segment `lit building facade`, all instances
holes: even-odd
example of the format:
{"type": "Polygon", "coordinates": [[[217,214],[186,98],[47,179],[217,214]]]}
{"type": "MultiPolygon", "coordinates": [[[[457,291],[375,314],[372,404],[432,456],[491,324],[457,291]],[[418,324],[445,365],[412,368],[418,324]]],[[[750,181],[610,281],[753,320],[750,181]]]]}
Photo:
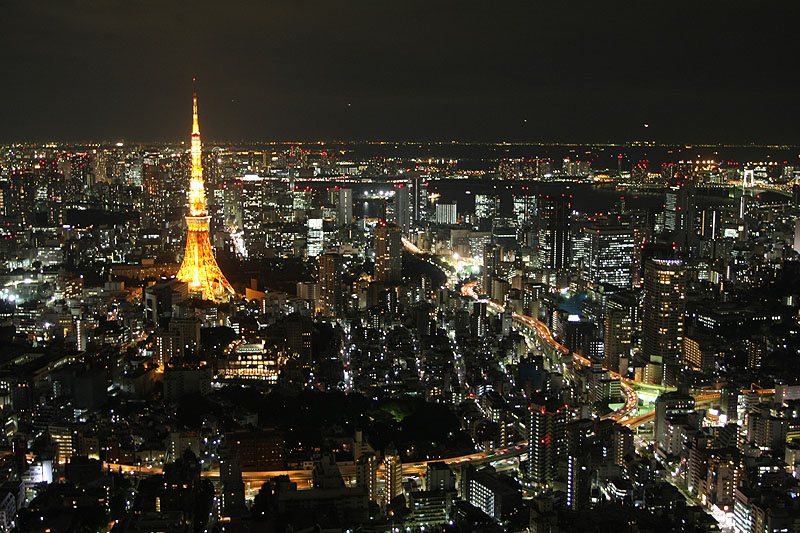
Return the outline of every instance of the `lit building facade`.
{"type": "Polygon", "coordinates": [[[635,240],[633,227],[625,226],[598,226],[587,226],[584,230],[588,249],[585,250],[584,275],[585,279],[596,284],[610,284],[622,288],[630,288],[633,282],[635,263],[635,240]]]}
{"type": "Polygon", "coordinates": [[[375,235],[375,264],[374,277],[376,281],[392,284],[400,283],[402,279],[402,236],[400,228],[393,226],[380,225],[376,228],[375,235]]]}
{"type": "Polygon", "coordinates": [[[642,329],[642,352],[654,369],[652,377],[653,383],[660,383],[664,374],[659,375],[658,368],[668,364],[677,363],[681,357],[684,333],[686,285],[686,273],[682,262],[678,260],[651,259],[646,263],[644,281],[644,299],[642,329]]]}

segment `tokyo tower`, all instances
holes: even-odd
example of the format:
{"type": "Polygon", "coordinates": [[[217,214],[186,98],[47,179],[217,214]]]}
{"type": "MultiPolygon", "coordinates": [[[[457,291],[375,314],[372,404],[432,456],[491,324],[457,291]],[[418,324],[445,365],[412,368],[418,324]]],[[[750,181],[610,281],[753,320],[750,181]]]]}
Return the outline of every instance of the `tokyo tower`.
{"type": "Polygon", "coordinates": [[[184,257],[176,278],[189,284],[189,294],[201,293],[202,299],[216,301],[227,301],[235,292],[217,264],[210,241],[209,232],[210,217],[206,210],[206,197],[202,173],[201,146],[197,106],[197,95],[195,89],[193,99],[193,121],[191,139],[191,176],[188,196],[190,213],[186,217],[188,232],[184,257]]]}

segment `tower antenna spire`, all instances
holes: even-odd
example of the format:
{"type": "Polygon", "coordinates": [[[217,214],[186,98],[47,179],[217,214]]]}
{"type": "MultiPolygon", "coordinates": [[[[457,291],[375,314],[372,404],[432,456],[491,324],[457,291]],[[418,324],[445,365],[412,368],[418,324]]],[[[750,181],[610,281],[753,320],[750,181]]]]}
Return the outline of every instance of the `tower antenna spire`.
{"type": "Polygon", "coordinates": [[[190,292],[201,294],[204,299],[219,301],[225,300],[235,292],[221,271],[215,259],[210,241],[209,230],[210,218],[207,214],[205,188],[202,170],[202,150],[197,105],[196,78],[193,78],[193,110],[191,144],[191,171],[188,195],[189,214],[186,218],[188,233],[184,257],[176,277],[180,280],[188,283],[190,292]]]}
{"type": "Polygon", "coordinates": [[[193,122],[192,135],[199,135],[199,123],[197,105],[196,79],[194,76],[192,80],[193,84],[193,122]]]}

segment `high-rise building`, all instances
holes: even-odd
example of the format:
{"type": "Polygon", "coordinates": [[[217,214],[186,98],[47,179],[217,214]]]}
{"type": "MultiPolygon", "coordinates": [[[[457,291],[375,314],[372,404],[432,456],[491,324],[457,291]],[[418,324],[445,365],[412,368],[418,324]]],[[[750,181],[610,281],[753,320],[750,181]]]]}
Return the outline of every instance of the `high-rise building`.
{"type": "Polygon", "coordinates": [[[249,257],[257,257],[262,256],[265,250],[266,238],[263,225],[264,219],[265,194],[263,178],[256,175],[245,175],[241,180],[241,210],[243,241],[249,257]]]}
{"type": "Polygon", "coordinates": [[[477,338],[483,338],[486,334],[488,330],[487,301],[479,301],[473,303],[473,311],[472,315],[473,333],[477,338]]]}
{"type": "Polygon", "coordinates": [[[377,503],[377,479],[378,463],[376,455],[372,452],[368,452],[363,454],[358,458],[356,466],[356,482],[357,486],[364,489],[367,493],[369,500],[377,503]]]}
{"type": "Polygon", "coordinates": [[[307,226],[307,255],[310,257],[317,257],[322,253],[324,246],[324,239],[323,218],[308,218],[306,222],[307,226]]]}
{"type": "Polygon", "coordinates": [[[77,346],[77,352],[85,352],[87,348],[87,325],[85,320],[77,319],[75,325],[76,330],[77,346]]]}
{"type": "Polygon", "coordinates": [[[541,487],[550,486],[557,476],[559,460],[563,460],[566,452],[566,427],[567,415],[565,406],[534,399],[528,407],[528,437],[529,447],[528,480],[541,487]]]}
{"type": "Polygon", "coordinates": [[[539,229],[538,236],[538,248],[540,265],[545,268],[554,269],[562,269],[569,267],[570,241],[570,233],[571,195],[563,194],[559,196],[555,196],[540,194],[538,200],[539,229]]]}
{"type": "Polygon", "coordinates": [[[243,230],[244,225],[243,206],[243,181],[239,178],[227,179],[222,182],[222,218],[225,226],[234,226],[239,230],[243,230]]]}
{"type": "Polygon", "coordinates": [[[484,194],[475,194],[475,215],[480,219],[491,219],[499,214],[500,200],[499,196],[484,194]]]}
{"type": "Polygon", "coordinates": [[[422,223],[425,219],[427,208],[427,185],[426,178],[418,173],[413,173],[410,177],[411,199],[411,214],[412,224],[417,225],[422,223]]]}
{"type": "Polygon", "coordinates": [[[442,225],[456,225],[458,221],[457,210],[457,204],[455,203],[436,203],[436,223],[442,225]]]}
{"type": "Polygon", "coordinates": [[[578,450],[569,453],[566,459],[567,465],[566,488],[566,507],[572,510],[580,510],[584,509],[589,505],[591,488],[591,460],[588,450],[578,450]]]}
{"type": "Polygon", "coordinates": [[[180,334],[176,331],[166,331],[160,330],[155,333],[154,348],[155,359],[158,364],[158,368],[163,371],[170,360],[173,356],[178,356],[183,354],[183,349],[181,342],[180,334]]]}
{"type": "Polygon", "coordinates": [[[481,286],[484,293],[489,294],[492,298],[492,281],[499,273],[502,260],[502,248],[496,244],[485,244],[483,251],[483,263],[482,282],[481,286]]]}
{"type": "Polygon", "coordinates": [[[183,260],[176,276],[177,279],[188,284],[190,293],[200,294],[203,299],[218,301],[226,300],[234,293],[233,289],[216,262],[210,242],[209,229],[210,218],[206,211],[206,196],[202,173],[202,152],[197,107],[196,90],[193,97],[193,123],[191,139],[191,175],[189,193],[189,213],[186,217],[188,229],[186,247],[183,260]]]}
{"type": "Polygon", "coordinates": [[[585,279],[596,284],[609,284],[626,289],[630,288],[633,282],[635,266],[635,242],[634,229],[628,226],[590,225],[584,228],[588,249],[584,251],[584,266],[583,270],[585,279]]]}
{"type": "Polygon", "coordinates": [[[397,225],[405,235],[412,229],[412,188],[404,184],[400,184],[395,187],[394,208],[395,218],[397,225]]]}
{"type": "Polygon", "coordinates": [[[627,298],[622,295],[614,294],[607,299],[604,326],[604,364],[607,369],[625,375],[627,372],[627,368],[631,351],[631,341],[633,325],[632,307],[638,304],[633,298],[627,298]]]}
{"type": "Polygon", "coordinates": [[[338,200],[338,223],[341,225],[347,225],[353,223],[353,200],[352,189],[348,188],[339,189],[338,200]]]}
{"type": "Polygon", "coordinates": [[[402,280],[402,237],[401,230],[397,226],[379,225],[375,231],[375,256],[374,279],[377,281],[390,284],[400,283],[402,280]]]}
{"type": "Polygon", "coordinates": [[[642,329],[642,351],[645,358],[653,367],[652,382],[660,383],[664,373],[659,374],[659,366],[662,373],[665,365],[677,363],[681,356],[684,332],[686,285],[686,275],[682,260],[650,259],[645,266],[642,329]]]}
{"type": "Polygon", "coordinates": [[[534,225],[538,213],[537,206],[536,196],[531,194],[513,194],[512,203],[513,214],[518,226],[522,228],[530,227],[534,225]]]}
{"type": "Polygon", "coordinates": [[[384,508],[388,509],[396,499],[396,498],[402,494],[402,464],[401,459],[394,445],[390,444],[385,450],[383,463],[384,463],[385,486],[384,491],[384,508]]]}
{"type": "Polygon", "coordinates": [[[678,218],[678,199],[677,190],[673,188],[669,190],[665,193],[664,216],[664,230],[669,232],[676,231],[678,228],[679,223],[678,218]]]}
{"type": "Polygon", "coordinates": [[[764,341],[748,339],[745,343],[748,353],[747,368],[755,370],[759,369],[761,366],[765,350],[765,345],[764,341]]]}
{"type": "Polygon", "coordinates": [[[336,317],[340,316],[342,309],[342,298],[341,259],[339,255],[330,253],[324,253],[319,258],[319,300],[317,308],[317,312],[324,316],[332,317],[336,317]]]}
{"type": "Polygon", "coordinates": [[[671,232],[677,251],[689,255],[696,253],[699,247],[699,238],[696,228],[695,216],[696,204],[696,190],[694,182],[690,180],[683,187],[673,187],[666,192],[664,210],[664,231],[671,232]]]}
{"type": "Polygon", "coordinates": [[[667,422],[672,415],[681,414],[686,414],[693,410],[695,406],[695,401],[693,397],[679,392],[670,392],[661,395],[657,398],[655,404],[654,427],[654,439],[657,453],[664,455],[668,455],[668,447],[666,446],[667,428],[667,422]]]}

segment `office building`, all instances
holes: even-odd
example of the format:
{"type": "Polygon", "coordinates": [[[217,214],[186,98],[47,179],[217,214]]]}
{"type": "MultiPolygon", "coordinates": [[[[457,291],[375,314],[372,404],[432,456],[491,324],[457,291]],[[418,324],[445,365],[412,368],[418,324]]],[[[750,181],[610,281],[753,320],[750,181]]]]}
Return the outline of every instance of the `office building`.
{"type": "Polygon", "coordinates": [[[550,402],[534,399],[528,407],[528,430],[529,456],[527,477],[529,481],[539,487],[544,488],[552,485],[558,474],[559,461],[565,458],[566,448],[566,429],[567,415],[565,406],[550,402]]]}
{"type": "Polygon", "coordinates": [[[682,260],[649,259],[645,265],[642,331],[642,353],[652,368],[651,382],[662,383],[664,365],[677,363],[681,357],[684,333],[686,285],[686,275],[682,260]]]}
{"type": "Polygon", "coordinates": [[[347,225],[353,223],[353,200],[352,189],[347,188],[343,188],[338,190],[338,221],[340,225],[347,225]]]}
{"type": "Polygon", "coordinates": [[[395,219],[397,225],[401,230],[404,235],[407,235],[412,228],[413,218],[413,213],[412,196],[413,192],[412,188],[405,184],[400,184],[395,187],[394,205],[395,219]]]}
{"type": "Polygon", "coordinates": [[[457,211],[457,203],[436,203],[436,223],[440,225],[452,226],[457,224],[458,220],[457,211]]]}
{"type": "Polygon", "coordinates": [[[585,279],[595,284],[608,284],[627,289],[631,287],[634,278],[635,264],[635,242],[634,229],[629,226],[620,226],[593,224],[585,227],[583,231],[587,247],[584,251],[584,266],[583,271],[585,279]]]}
{"type": "Polygon", "coordinates": [[[375,257],[374,280],[388,284],[396,284],[402,282],[402,237],[401,230],[397,226],[379,225],[375,231],[375,257]]]}
{"type": "Polygon", "coordinates": [[[499,196],[487,194],[477,194],[474,196],[475,200],[475,207],[474,214],[480,219],[491,219],[500,214],[500,200],[499,196]]]}
{"type": "Polygon", "coordinates": [[[538,198],[538,218],[539,222],[538,241],[538,257],[541,267],[558,270],[570,267],[570,233],[571,195],[564,194],[558,195],[548,195],[540,194],[538,198]]]}
{"type": "Polygon", "coordinates": [[[332,317],[337,317],[341,315],[343,304],[341,270],[342,266],[341,261],[341,256],[330,253],[324,253],[319,258],[319,275],[318,288],[319,298],[317,308],[317,312],[323,316],[332,317]]]}

